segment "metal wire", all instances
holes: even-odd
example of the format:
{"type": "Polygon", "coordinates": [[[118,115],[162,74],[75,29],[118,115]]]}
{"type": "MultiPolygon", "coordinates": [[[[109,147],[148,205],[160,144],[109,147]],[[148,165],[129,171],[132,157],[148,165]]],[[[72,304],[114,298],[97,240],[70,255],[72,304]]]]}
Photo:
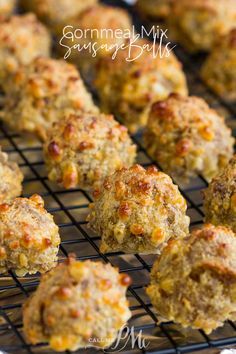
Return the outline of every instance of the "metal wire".
{"type": "MultiPolygon", "coordinates": [[[[24,196],[29,196],[37,192],[44,197],[47,210],[54,215],[55,220],[59,226],[62,240],[59,257],[61,261],[67,257],[69,252],[74,252],[79,260],[91,259],[103,261],[119,267],[120,271],[130,274],[133,280],[133,285],[129,288],[128,293],[132,315],[130,326],[134,326],[136,331],[142,331],[142,336],[150,343],[146,349],[140,349],[136,346],[132,348],[130,341],[121,352],[126,353],[157,353],[161,354],[184,353],[201,350],[213,347],[221,347],[236,343],[236,325],[229,321],[221,328],[209,335],[197,330],[185,330],[173,323],[158,324],[159,318],[145,293],[145,288],[149,281],[149,273],[155,257],[139,255],[125,255],[121,253],[109,253],[105,255],[99,251],[99,243],[100,237],[89,230],[85,219],[88,212],[88,206],[92,199],[91,195],[83,190],[77,189],[66,191],[59,188],[48,181],[42,157],[41,144],[36,141],[27,142],[19,136],[9,131],[5,126],[0,125],[0,145],[10,154],[11,158],[19,163],[25,175],[24,186],[24,196]]],[[[39,281],[39,276],[27,276],[23,278],[17,278],[11,270],[7,275],[0,277],[0,348],[2,352],[22,354],[27,353],[53,353],[45,344],[33,346],[26,343],[22,330],[22,319],[21,312],[22,304],[35,289],[39,281]]],[[[227,122],[232,128],[235,136],[235,125],[236,107],[227,103],[209,91],[204,85],[198,75],[201,58],[188,56],[183,50],[178,47],[176,52],[183,63],[188,79],[191,93],[204,97],[208,102],[227,117],[227,122]]],[[[188,213],[191,217],[191,227],[202,224],[203,218],[201,190],[207,187],[207,183],[200,175],[186,188],[179,187],[188,203],[188,213]]],[[[141,135],[134,135],[133,139],[138,146],[138,162],[146,167],[154,163],[147,155],[142,145],[141,135]]],[[[132,15],[132,10],[127,5],[126,7],[132,15]]],[[[91,353],[95,352],[91,349],[85,351],[91,353]]],[[[101,354],[101,350],[96,352],[101,354]]]]}

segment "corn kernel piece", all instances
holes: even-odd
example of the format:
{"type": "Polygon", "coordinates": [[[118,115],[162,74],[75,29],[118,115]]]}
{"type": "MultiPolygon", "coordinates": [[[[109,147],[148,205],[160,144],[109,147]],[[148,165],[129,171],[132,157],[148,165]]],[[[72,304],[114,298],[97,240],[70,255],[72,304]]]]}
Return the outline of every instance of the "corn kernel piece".
{"type": "Polygon", "coordinates": [[[187,155],[191,147],[191,143],[190,141],[186,139],[183,139],[179,141],[176,146],[176,152],[177,156],[183,157],[187,155]]]}
{"type": "Polygon", "coordinates": [[[127,287],[131,285],[132,281],[129,275],[125,274],[121,274],[120,277],[120,283],[122,286],[126,286],[127,287]]]}
{"type": "Polygon", "coordinates": [[[7,258],[7,256],[6,251],[4,247],[0,247],[0,260],[3,260],[7,258]]]}
{"type": "Polygon", "coordinates": [[[107,290],[111,288],[112,287],[112,283],[111,280],[107,279],[103,279],[100,281],[99,288],[102,290],[107,290]]]}
{"type": "Polygon", "coordinates": [[[45,93],[44,89],[40,87],[37,81],[32,79],[28,81],[30,82],[29,83],[31,90],[32,95],[36,98],[40,98],[44,97],[45,93]]]}
{"type": "Polygon", "coordinates": [[[65,300],[69,299],[72,295],[72,290],[70,288],[66,287],[62,287],[58,289],[56,293],[56,296],[61,300],[65,300]]]}
{"type": "Polygon", "coordinates": [[[85,338],[85,339],[89,339],[89,338],[91,335],[92,334],[92,330],[87,326],[89,325],[85,322],[81,322],[76,325],[76,330],[77,334],[78,334],[85,338]]]}
{"type": "Polygon", "coordinates": [[[72,263],[71,263],[69,268],[69,272],[73,278],[79,281],[83,278],[88,274],[88,270],[85,265],[81,262],[74,262],[72,263]]]}
{"type": "Polygon", "coordinates": [[[20,242],[17,240],[15,240],[9,243],[9,248],[12,250],[18,249],[20,246],[20,242]]]}
{"type": "Polygon", "coordinates": [[[79,318],[80,316],[81,318],[81,314],[80,310],[76,309],[72,309],[70,312],[70,316],[75,319],[79,318]]]}
{"type": "Polygon", "coordinates": [[[35,195],[32,195],[29,199],[39,206],[44,207],[44,202],[43,198],[39,195],[37,194],[33,194],[35,195]]]}
{"type": "Polygon", "coordinates": [[[57,321],[56,318],[50,315],[49,314],[46,318],[46,324],[49,326],[54,326],[55,325],[57,321]]]}
{"type": "Polygon", "coordinates": [[[132,226],[131,224],[130,231],[131,233],[138,236],[138,235],[142,235],[144,231],[143,227],[141,226],[143,225],[137,224],[133,224],[132,226]]]}
{"type": "Polygon", "coordinates": [[[132,211],[131,207],[129,202],[125,201],[121,202],[118,210],[119,216],[120,218],[124,220],[128,218],[131,215],[132,211]]]}
{"type": "Polygon", "coordinates": [[[73,188],[77,186],[79,182],[79,178],[77,168],[73,163],[71,163],[66,166],[63,171],[63,184],[64,188],[69,189],[69,188],[73,188]]]}
{"type": "Polygon", "coordinates": [[[164,242],[165,240],[165,232],[160,228],[156,228],[152,233],[151,238],[152,242],[157,245],[158,245],[164,242]]]}
{"type": "Polygon", "coordinates": [[[72,138],[76,130],[74,126],[70,123],[65,127],[63,134],[63,138],[68,141],[72,138]]]}
{"type": "Polygon", "coordinates": [[[78,337],[69,333],[65,335],[59,335],[57,336],[55,335],[50,338],[50,347],[56,351],[65,351],[65,350],[73,348],[77,344],[78,340],[78,337]]]}
{"type": "Polygon", "coordinates": [[[6,212],[9,208],[10,206],[9,205],[4,203],[5,204],[1,204],[0,207],[0,212],[3,213],[1,212],[6,212]]]}
{"type": "Polygon", "coordinates": [[[28,261],[27,257],[23,254],[20,254],[19,257],[19,262],[22,267],[27,267],[28,265],[28,261]]]}
{"type": "Polygon", "coordinates": [[[167,278],[163,280],[161,280],[160,285],[159,285],[161,289],[165,291],[166,293],[171,294],[173,292],[174,288],[173,280],[167,278]]]}
{"type": "Polygon", "coordinates": [[[123,182],[117,181],[115,183],[115,196],[117,200],[118,200],[124,197],[125,195],[126,190],[126,186],[123,182]]]}
{"type": "Polygon", "coordinates": [[[61,150],[58,144],[54,141],[52,141],[48,146],[48,153],[51,158],[57,161],[59,161],[61,158],[61,150]]]}
{"type": "Polygon", "coordinates": [[[203,139],[208,140],[206,141],[211,141],[213,140],[215,135],[213,131],[211,131],[209,127],[206,126],[204,127],[200,129],[199,128],[199,132],[203,139]]]}
{"type": "Polygon", "coordinates": [[[25,248],[29,248],[31,247],[34,240],[33,237],[26,233],[22,236],[21,241],[21,245],[25,248]]]}

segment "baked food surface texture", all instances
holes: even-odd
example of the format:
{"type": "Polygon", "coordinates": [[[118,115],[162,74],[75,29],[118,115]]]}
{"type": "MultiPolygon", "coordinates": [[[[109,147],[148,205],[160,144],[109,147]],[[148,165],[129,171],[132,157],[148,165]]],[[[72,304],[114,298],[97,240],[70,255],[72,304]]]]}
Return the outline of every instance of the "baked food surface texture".
{"type": "Polygon", "coordinates": [[[80,262],[70,258],[68,262],[60,264],[55,268],[43,276],[39,286],[35,292],[24,305],[23,314],[24,332],[28,341],[34,344],[42,342],[49,342],[50,347],[54,350],[59,351],[70,350],[74,351],[80,348],[95,346],[99,346],[103,348],[109,347],[115,339],[118,332],[131,316],[125,295],[127,288],[130,284],[130,279],[128,275],[124,274],[120,275],[117,269],[108,264],[90,261],[80,262]]]}
{"type": "Polygon", "coordinates": [[[23,8],[28,11],[33,12],[39,17],[39,19],[46,23],[50,28],[52,30],[56,33],[60,33],[62,31],[63,27],[70,24],[70,19],[84,11],[87,8],[97,3],[97,0],[45,0],[19,0],[23,8]]]}
{"type": "Polygon", "coordinates": [[[76,16],[68,22],[71,27],[65,28],[64,35],[60,37],[58,43],[58,51],[64,56],[70,47],[72,49],[67,59],[78,65],[80,70],[87,78],[90,77],[93,79],[95,74],[97,61],[101,58],[106,57],[112,57],[112,55],[124,42],[132,30],[132,25],[130,17],[126,11],[118,7],[108,6],[102,4],[98,4],[87,9],[77,16],[76,16]]]}
{"type": "Polygon", "coordinates": [[[207,59],[203,66],[201,71],[201,75],[206,84],[211,88],[211,90],[228,101],[236,101],[236,27],[232,31],[225,36],[220,38],[207,59]]]}
{"type": "Polygon", "coordinates": [[[0,21],[0,84],[4,89],[5,81],[8,77],[9,73],[15,72],[20,64],[29,64],[34,59],[39,56],[50,56],[51,42],[51,38],[45,26],[39,22],[34,14],[28,14],[24,15],[14,15],[7,19],[0,21]]]}
{"type": "Polygon", "coordinates": [[[20,169],[17,164],[17,163],[10,161],[8,155],[0,150],[0,204],[9,202],[11,200],[20,195],[22,191],[22,187],[23,175],[20,169]]]}
{"type": "Polygon", "coordinates": [[[171,16],[168,17],[170,32],[173,38],[191,52],[206,51],[210,51],[221,36],[226,34],[235,26],[236,20],[236,4],[235,0],[182,0],[173,2],[171,16]]]}
{"type": "Polygon", "coordinates": [[[28,273],[33,274],[37,272],[45,272],[54,267],[57,260],[57,255],[60,243],[60,239],[57,225],[54,223],[53,218],[44,208],[44,202],[39,195],[34,195],[28,199],[26,198],[17,198],[13,201],[7,204],[5,203],[0,205],[0,272],[3,273],[10,269],[14,270],[18,276],[23,276],[28,273]]]}
{"type": "Polygon", "coordinates": [[[234,139],[232,136],[231,131],[226,125],[223,117],[214,110],[210,108],[206,102],[202,99],[194,96],[185,97],[175,94],[171,94],[166,100],[157,102],[152,106],[144,136],[144,144],[150,156],[160,164],[164,171],[176,178],[180,182],[189,183],[189,178],[194,177],[198,174],[202,174],[209,181],[226,165],[233,154],[234,139]]]}
{"type": "Polygon", "coordinates": [[[204,192],[204,209],[207,223],[208,221],[215,225],[224,225],[230,227],[236,233],[236,154],[234,156],[221,172],[213,179],[208,187],[204,192]]]}
{"type": "Polygon", "coordinates": [[[1,117],[10,127],[19,132],[26,132],[33,133],[43,140],[46,139],[48,129],[51,127],[53,122],[58,121],[67,113],[77,111],[87,111],[98,112],[98,108],[94,105],[90,93],[87,91],[78,71],[72,64],[67,63],[63,60],[58,60],[49,58],[39,57],[27,66],[20,66],[16,73],[7,80],[5,86],[5,96],[3,100],[3,108],[1,117]]]}
{"type": "Polygon", "coordinates": [[[101,252],[113,252],[122,251],[128,253],[135,253],[154,254],[159,253],[168,240],[172,238],[183,238],[188,234],[189,218],[186,214],[187,205],[186,202],[180,193],[177,186],[173,184],[171,178],[165,174],[156,170],[155,167],[151,167],[146,170],[139,165],[135,165],[127,169],[122,169],[116,172],[105,180],[102,187],[94,193],[95,201],[91,206],[91,212],[88,219],[89,225],[102,239],[100,248],[101,252]]]}
{"type": "Polygon", "coordinates": [[[114,120],[113,116],[109,115],[81,112],[83,113],[73,114],[66,116],[60,121],[54,124],[48,135],[48,138],[44,146],[44,155],[49,174],[49,179],[68,189],[76,187],[84,188],[89,190],[94,188],[101,183],[105,177],[121,167],[133,165],[136,155],[136,146],[133,145],[126,128],[114,120]]]}
{"type": "Polygon", "coordinates": [[[171,16],[171,9],[172,3],[177,0],[138,0],[136,6],[141,16],[144,16],[151,19],[166,19],[170,14],[171,16]]]}
{"type": "Polygon", "coordinates": [[[172,91],[183,95],[187,95],[188,90],[185,76],[180,63],[171,51],[167,57],[167,53],[164,48],[157,50],[156,54],[150,51],[139,49],[147,45],[152,46],[152,43],[146,40],[133,41],[131,53],[129,57],[129,46],[124,50],[119,51],[114,59],[109,57],[101,59],[98,65],[95,83],[96,88],[101,101],[102,109],[108,112],[112,112],[118,115],[131,132],[135,132],[140,128],[146,125],[149,113],[152,103],[158,100],[165,99],[172,91]]]}
{"type": "Polygon", "coordinates": [[[154,265],[151,275],[151,283],[147,289],[147,293],[159,315],[163,317],[165,320],[174,321],[180,324],[184,327],[191,327],[197,329],[202,329],[208,334],[218,327],[223,325],[224,320],[236,321],[236,299],[235,295],[236,283],[236,239],[235,235],[231,230],[221,226],[215,227],[211,225],[205,225],[201,230],[197,230],[191,233],[189,237],[182,240],[172,240],[164,250],[162,254],[154,265]]]}

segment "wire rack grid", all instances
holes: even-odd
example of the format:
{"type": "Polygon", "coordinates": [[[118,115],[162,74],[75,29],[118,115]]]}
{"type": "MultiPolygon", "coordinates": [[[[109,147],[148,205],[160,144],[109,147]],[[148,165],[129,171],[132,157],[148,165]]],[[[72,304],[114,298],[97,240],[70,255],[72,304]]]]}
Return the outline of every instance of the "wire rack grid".
{"type": "MultiPolygon", "coordinates": [[[[136,332],[140,334],[149,344],[147,348],[140,349],[137,344],[133,346],[131,340],[121,342],[119,351],[126,354],[147,353],[157,353],[161,354],[184,353],[195,351],[203,351],[212,348],[218,348],[236,344],[236,324],[229,321],[221,328],[215,331],[210,335],[206,335],[203,331],[184,329],[177,325],[169,322],[158,324],[158,316],[152,306],[145,292],[145,288],[149,282],[149,273],[155,257],[139,255],[127,255],[120,253],[102,254],[99,250],[99,243],[100,237],[87,228],[86,218],[89,204],[92,200],[91,195],[83,190],[77,189],[67,191],[59,188],[48,180],[42,156],[41,144],[37,141],[23,138],[9,130],[1,124],[0,129],[0,144],[10,155],[11,159],[18,162],[25,176],[24,183],[24,196],[27,197],[38,192],[44,199],[47,210],[54,215],[55,221],[59,226],[62,240],[59,255],[60,261],[66,258],[70,252],[75,253],[77,258],[81,260],[92,259],[110,263],[119,267],[121,272],[127,272],[131,277],[133,282],[128,291],[128,297],[132,314],[129,326],[134,326],[136,332]],[[125,344],[125,348],[121,349],[125,344]]],[[[0,353],[15,353],[19,354],[34,353],[54,353],[44,344],[33,346],[26,343],[22,330],[22,304],[37,286],[39,281],[39,276],[27,276],[23,278],[17,278],[13,271],[0,278],[0,353]]],[[[191,94],[195,94],[203,97],[216,109],[225,115],[236,137],[236,124],[234,118],[236,114],[236,106],[228,104],[210,92],[201,81],[198,73],[202,58],[198,57],[190,57],[178,46],[176,53],[183,63],[188,79],[191,94]]],[[[191,228],[202,224],[204,215],[202,209],[202,189],[206,188],[207,182],[200,176],[191,181],[191,185],[186,188],[179,186],[181,191],[188,203],[188,214],[191,218],[191,228]]],[[[148,156],[143,148],[141,135],[134,135],[133,140],[138,146],[138,163],[146,167],[155,164],[148,156]]],[[[104,352],[91,349],[79,351],[93,354],[104,352]]],[[[130,7],[125,6],[136,20],[137,16],[130,7]]]]}

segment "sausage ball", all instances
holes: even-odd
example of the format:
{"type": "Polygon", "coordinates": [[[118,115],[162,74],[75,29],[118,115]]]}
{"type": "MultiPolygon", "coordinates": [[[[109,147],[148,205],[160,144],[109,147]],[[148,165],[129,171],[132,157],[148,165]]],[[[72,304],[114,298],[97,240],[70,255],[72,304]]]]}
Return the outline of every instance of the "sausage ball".
{"type": "Polygon", "coordinates": [[[170,15],[171,11],[171,7],[174,0],[138,0],[137,3],[137,9],[141,15],[147,17],[151,19],[160,19],[158,18],[164,19],[168,17],[170,15]]]}
{"type": "Polygon", "coordinates": [[[220,37],[230,31],[235,26],[236,18],[236,4],[235,0],[183,0],[179,1],[174,1],[172,7],[171,16],[169,16],[169,24],[170,32],[175,40],[183,45],[188,50],[191,52],[206,51],[210,51],[219,38],[220,37]]]}
{"type": "Polygon", "coordinates": [[[33,344],[44,342],[49,342],[50,347],[56,351],[64,351],[69,350],[74,351],[80,348],[85,348],[95,346],[102,348],[109,347],[115,339],[118,331],[125,325],[131,315],[128,306],[128,302],[125,295],[127,288],[131,282],[129,276],[125,274],[120,275],[117,269],[108,264],[97,262],[88,261],[82,262],[69,258],[68,262],[60,264],[55,268],[43,276],[39,285],[35,293],[28,299],[23,308],[23,316],[24,332],[28,341],[33,344]]]}
{"type": "Polygon", "coordinates": [[[28,199],[26,198],[17,198],[13,201],[7,204],[0,204],[0,272],[3,273],[10,269],[14,270],[18,276],[23,276],[28,273],[33,274],[37,272],[45,272],[54,267],[57,260],[57,256],[60,240],[58,232],[58,228],[54,222],[52,217],[44,208],[44,202],[39,195],[34,195],[28,199]]]}
{"type": "Polygon", "coordinates": [[[233,154],[234,139],[231,134],[231,131],[225,124],[224,118],[218,114],[215,110],[211,109],[203,99],[194,96],[188,97],[172,94],[164,101],[160,101],[154,104],[150,113],[149,118],[144,137],[144,144],[150,156],[159,163],[166,172],[170,174],[178,180],[185,183],[189,182],[189,178],[202,174],[207,180],[211,180],[215,176],[219,170],[225,166],[233,154]]]}
{"type": "Polygon", "coordinates": [[[16,0],[0,0],[0,16],[7,16],[12,14],[15,8],[16,4],[16,0]]]}
{"type": "Polygon", "coordinates": [[[147,289],[147,293],[151,300],[154,307],[160,316],[167,320],[176,322],[180,324],[184,327],[190,327],[196,329],[202,329],[208,334],[218,327],[223,325],[224,320],[236,320],[236,238],[234,233],[229,229],[219,226],[206,225],[200,230],[196,230],[187,238],[179,240],[172,240],[164,250],[162,254],[153,267],[151,274],[151,283],[147,289]]]}
{"type": "Polygon", "coordinates": [[[222,97],[228,101],[236,101],[236,28],[227,35],[228,36],[223,37],[215,47],[203,65],[201,74],[203,79],[208,86],[218,95],[222,97]]]}
{"type": "Polygon", "coordinates": [[[93,77],[97,61],[103,57],[112,57],[113,52],[124,43],[127,37],[127,30],[130,34],[132,30],[132,26],[130,18],[127,12],[120,8],[99,4],[99,5],[88,8],[78,16],[71,19],[69,25],[64,30],[64,34],[58,44],[59,52],[68,60],[72,61],[77,65],[84,75],[93,77]],[[115,34],[118,30],[119,34],[115,34]]]}
{"type": "Polygon", "coordinates": [[[0,21],[0,84],[4,86],[5,80],[8,76],[9,73],[15,72],[20,64],[29,64],[34,59],[39,56],[49,56],[50,54],[51,39],[47,30],[37,19],[35,15],[31,14],[27,14],[25,15],[17,15],[3,21],[0,21]]]}
{"type": "Polygon", "coordinates": [[[57,183],[67,189],[77,187],[88,189],[94,188],[98,184],[100,184],[107,175],[124,166],[129,166],[133,164],[136,154],[136,147],[128,136],[127,129],[114,120],[113,116],[101,114],[87,113],[73,114],[66,116],[60,121],[54,124],[48,135],[48,139],[44,146],[44,155],[49,174],[49,179],[57,183]]]}
{"type": "Polygon", "coordinates": [[[235,154],[227,166],[214,178],[204,193],[204,208],[206,217],[206,221],[211,223],[215,225],[224,225],[232,228],[232,229],[236,234],[236,156],[235,154]]]}
{"type": "Polygon", "coordinates": [[[153,52],[145,49],[142,54],[141,49],[144,46],[152,46],[151,42],[144,40],[131,42],[132,49],[130,59],[128,62],[129,54],[129,47],[127,46],[126,50],[119,51],[114,59],[108,57],[101,60],[98,66],[95,83],[96,88],[101,101],[102,107],[105,111],[111,111],[121,117],[125,125],[129,128],[131,132],[135,132],[140,128],[146,125],[149,111],[153,102],[157,100],[164,99],[172,92],[180,93],[187,96],[187,86],[186,79],[181,66],[174,54],[170,52],[168,57],[163,47],[162,50],[162,57],[158,54],[153,57],[153,52]]]}
{"type": "Polygon", "coordinates": [[[34,133],[44,141],[46,138],[47,132],[54,121],[59,121],[65,113],[77,110],[82,110],[97,112],[98,110],[92,100],[90,93],[88,93],[76,68],[72,65],[67,63],[63,60],[39,57],[34,60],[29,66],[21,66],[17,72],[11,77],[5,88],[6,94],[3,101],[3,107],[2,118],[10,127],[19,132],[25,132],[34,133]]]}
{"type": "Polygon", "coordinates": [[[57,33],[61,31],[64,26],[70,24],[70,18],[76,16],[87,8],[97,3],[97,0],[46,0],[21,0],[21,5],[25,10],[33,12],[54,31],[57,33]]]}
{"type": "Polygon", "coordinates": [[[165,174],[156,170],[155,167],[151,167],[146,170],[137,164],[128,169],[122,169],[116,172],[105,180],[102,187],[94,192],[95,203],[91,205],[91,212],[88,218],[90,227],[97,233],[102,236],[101,252],[113,252],[122,251],[128,253],[134,253],[155,254],[159,253],[168,240],[172,238],[184,238],[188,232],[189,222],[189,217],[185,215],[187,207],[186,202],[180,193],[177,186],[173,184],[171,178],[165,174]]]}
{"type": "Polygon", "coordinates": [[[0,204],[11,201],[11,200],[20,195],[22,191],[22,187],[23,175],[20,169],[16,163],[11,161],[9,161],[8,156],[6,153],[2,152],[0,147],[0,204]]]}

